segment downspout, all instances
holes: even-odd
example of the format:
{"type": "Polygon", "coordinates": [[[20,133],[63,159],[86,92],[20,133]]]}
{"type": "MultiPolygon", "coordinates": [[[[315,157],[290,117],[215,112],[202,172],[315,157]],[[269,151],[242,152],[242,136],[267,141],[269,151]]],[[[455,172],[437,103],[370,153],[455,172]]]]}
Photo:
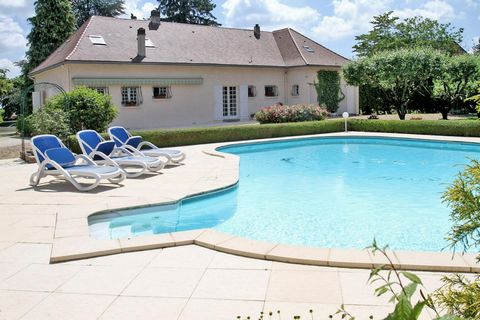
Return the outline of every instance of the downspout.
{"type": "Polygon", "coordinates": [[[286,67],[284,74],[284,94],[285,100],[284,98],[285,104],[285,105],[289,105],[289,95],[287,94],[288,80],[288,70],[286,67]]]}

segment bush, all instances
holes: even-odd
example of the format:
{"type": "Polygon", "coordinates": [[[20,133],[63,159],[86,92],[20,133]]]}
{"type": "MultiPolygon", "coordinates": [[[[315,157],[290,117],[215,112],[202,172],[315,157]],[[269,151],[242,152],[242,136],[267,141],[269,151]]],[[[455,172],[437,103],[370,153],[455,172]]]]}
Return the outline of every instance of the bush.
{"type": "Polygon", "coordinates": [[[17,132],[26,136],[31,136],[32,131],[31,126],[32,115],[26,115],[28,116],[23,115],[19,115],[17,120],[15,126],[16,124],[16,128],[17,132]]]}
{"type": "Polygon", "coordinates": [[[339,103],[346,97],[341,90],[340,82],[340,75],[338,71],[334,71],[320,70],[317,74],[318,83],[314,83],[317,93],[317,99],[320,105],[325,106],[328,112],[335,113],[339,107],[339,103]]]}
{"type": "MultiPolygon", "coordinates": [[[[138,135],[160,147],[165,147],[189,145],[246,140],[292,136],[339,132],[344,130],[343,124],[343,120],[330,120],[328,121],[319,121],[295,123],[275,124],[265,124],[263,125],[253,124],[230,126],[165,130],[133,131],[132,135],[138,135]]],[[[67,141],[75,152],[80,152],[75,136],[70,136],[67,141]]]]}
{"type": "Polygon", "coordinates": [[[274,105],[262,109],[255,114],[255,119],[262,124],[267,123],[275,123],[298,122],[321,120],[325,119],[328,113],[327,113],[326,109],[313,105],[296,105],[288,106],[278,105],[274,105]]]}
{"type": "Polygon", "coordinates": [[[67,137],[70,133],[68,122],[67,115],[63,110],[58,108],[53,104],[48,103],[42,108],[36,112],[31,115],[29,121],[30,131],[31,135],[52,134],[57,136],[63,138],[67,137]]]}
{"type": "Polygon", "coordinates": [[[111,97],[97,92],[96,90],[84,87],[79,87],[64,95],[58,95],[49,100],[44,108],[48,105],[53,110],[63,110],[66,115],[70,132],[71,134],[84,129],[92,129],[100,132],[105,131],[108,126],[113,120],[117,114],[117,111],[111,100],[111,97]]]}
{"type": "Polygon", "coordinates": [[[376,121],[357,119],[352,119],[348,121],[349,131],[380,132],[397,133],[420,134],[456,136],[480,137],[480,121],[478,120],[471,121],[459,120],[440,121],[436,120],[417,120],[413,121],[397,120],[374,120],[376,121]]]}

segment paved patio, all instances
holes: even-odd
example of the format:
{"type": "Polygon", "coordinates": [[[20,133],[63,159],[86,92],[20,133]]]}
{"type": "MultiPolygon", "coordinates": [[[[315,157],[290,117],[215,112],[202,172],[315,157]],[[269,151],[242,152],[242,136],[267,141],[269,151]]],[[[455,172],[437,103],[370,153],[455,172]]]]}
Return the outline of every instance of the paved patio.
{"type": "MultiPolygon", "coordinates": [[[[377,319],[391,310],[384,298],[374,298],[372,287],[366,285],[369,270],[300,265],[241,257],[193,245],[125,253],[49,265],[51,256],[55,256],[54,242],[60,252],[71,252],[72,248],[80,252],[88,252],[99,244],[84,234],[87,215],[99,210],[177,200],[188,195],[222,187],[234,183],[238,177],[237,160],[217,157],[204,153],[205,146],[183,147],[188,156],[184,166],[166,168],[162,173],[125,181],[123,187],[103,185],[92,192],[80,193],[65,182],[42,183],[37,189],[28,186],[28,177],[37,166],[12,160],[0,161],[0,175],[2,179],[0,186],[0,319],[235,319],[239,315],[257,316],[260,311],[282,311],[282,319],[288,319],[297,314],[307,317],[309,308],[314,310],[315,319],[327,319],[343,302],[350,311],[361,319],[373,315],[377,319]]],[[[429,292],[439,286],[441,273],[419,272],[429,292]]],[[[131,245],[120,246],[118,252],[138,246],[143,240],[134,240],[131,245]]]]}

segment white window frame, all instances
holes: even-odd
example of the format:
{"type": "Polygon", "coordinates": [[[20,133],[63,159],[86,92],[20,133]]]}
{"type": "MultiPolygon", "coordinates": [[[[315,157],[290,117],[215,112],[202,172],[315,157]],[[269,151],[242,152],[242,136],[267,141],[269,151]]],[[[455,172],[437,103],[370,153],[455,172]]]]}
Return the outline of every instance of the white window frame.
{"type": "Polygon", "coordinates": [[[121,102],[122,106],[127,107],[133,107],[141,105],[143,101],[142,97],[141,88],[142,87],[134,87],[131,86],[127,87],[121,87],[121,98],[122,96],[121,102]]]}
{"type": "Polygon", "coordinates": [[[274,85],[265,85],[264,90],[265,91],[264,93],[265,97],[274,98],[274,97],[278,97],[279,93],[278,92],[278,86],[274,85]],[[273,95],[267,95],[267,88],[270,87],[273,89],[273,95]]]}
{"type": "Polygon", "coordinates": [[[171,88],[170,86],[154,86],[156,87],[152,87],[153,94],[152,97],[154,99],[161,99],[159,100],[165,99],[169,99],[172,97],[171,88]],[[158,89],[160,94],[160,91],[162,91],[166,94],[162,95],[159,95],[155,96],[155,89],[158,89]]]}

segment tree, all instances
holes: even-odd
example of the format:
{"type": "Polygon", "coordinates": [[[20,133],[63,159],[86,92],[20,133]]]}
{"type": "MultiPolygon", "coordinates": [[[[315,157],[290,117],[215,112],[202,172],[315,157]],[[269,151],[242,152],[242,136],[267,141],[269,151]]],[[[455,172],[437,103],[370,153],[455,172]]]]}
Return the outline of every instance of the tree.
{"type": "Polygon", "coordinates": [[[35,15],[27,20],[32,27],[30,32],[27,37],[28,41],[28,49],[26,52],[27,63],[26,61],[24,68],[25,75],[35,68],[72,35],[75,30],[75,18],[72,11],[71,5],[69,0],[37,0],[35,3],[35,15]]]}
{"type": "Polygon", "coordinates": [[[157,0],[159,3],[159,10],[163,17],[162,20],[165,21],[183,23],[216,26],[221,26],[216,20],[216,17],[211,13],[216,6],[211,0],[157,0]]]}
{"type": "Polygon", "coordinates": [[[396,111],[400,119],[404,120],[410,104],[415,94],[421,90],[425,90],[432,78],[438,78],[442,64],[446,58],[446,55],[439,52],[426,49],[400,49],[402,50],[380,52],[370,57],[366,57],[350,63],[343,68],[343,74],[348,84],[358,86],[367,85],[379,89],[383,92],[383,96],[389,97],[389,102],[396,111]]]}
{"type": "Polygon", "coordinates": [[[368,33],[355,37],[357,43],[352,47],[359,57],[370,56],[381,51],[415,47],[427,47],[435,49],[451,54],[463,53],[463,49],[458,44],[463,40],[463,28],[457,29],[453,28],[450,23],[444,24],[434,20],[417,16],[400,21],[398,17],[393,16],[394,12],[391,11],[375,17],[371,23],[374,27],[368,33]]]}
{"type": "Polygon", "coordinates": [[[434,80],[434,83],[432,96],[437,106],[437,110],[441,112],[443,120],[446,120],[449,112],[452,109],[458,109],[463,105],[465,100],[475,89],[475,81],[479,80],[480,76],[480,58],[470,55],[448,57],[443,65],[440,76],[434,80]]]}
{"type": "Polygon", "coordinates": [[[125,4],[124,0],[71,0],[72,8],[74,14],[76,18],[76,24],[78,28],[89,19],[92,15],[111,17],[115,17],[125,13],[125,4]]]}
{"type": "Polygon", "coordinates": [[[479,36],[478,43],[473,46],[472,49],[474,55],[480,55],[480,38],[479,36]]]}
{"type": "Polygon", "coordinates": [[[0,68],[0,123],[3,122],[3,118],[5,109],[5,100],[6,98],[10,93],[13,88],[13,85],[9,79],[7,79],[6,74],[8,71],[8,69],[4,69],[0,68]]]}
{"type": "Polygon", "coordinates": [[[11,118],[15,114],[20,114],[21,108],[22,99],[21,95],[21,91],[24,86],[24,78],[21,76],[11,79],[7,79],[1,76],[2,72],[0,69],[0,88],[4,87],[0,91],[0,104],[4,111],[3,118],[7,119],[11,118]],[[2,83],[4,78],[7,84],[5,87],[2,83]]]}

